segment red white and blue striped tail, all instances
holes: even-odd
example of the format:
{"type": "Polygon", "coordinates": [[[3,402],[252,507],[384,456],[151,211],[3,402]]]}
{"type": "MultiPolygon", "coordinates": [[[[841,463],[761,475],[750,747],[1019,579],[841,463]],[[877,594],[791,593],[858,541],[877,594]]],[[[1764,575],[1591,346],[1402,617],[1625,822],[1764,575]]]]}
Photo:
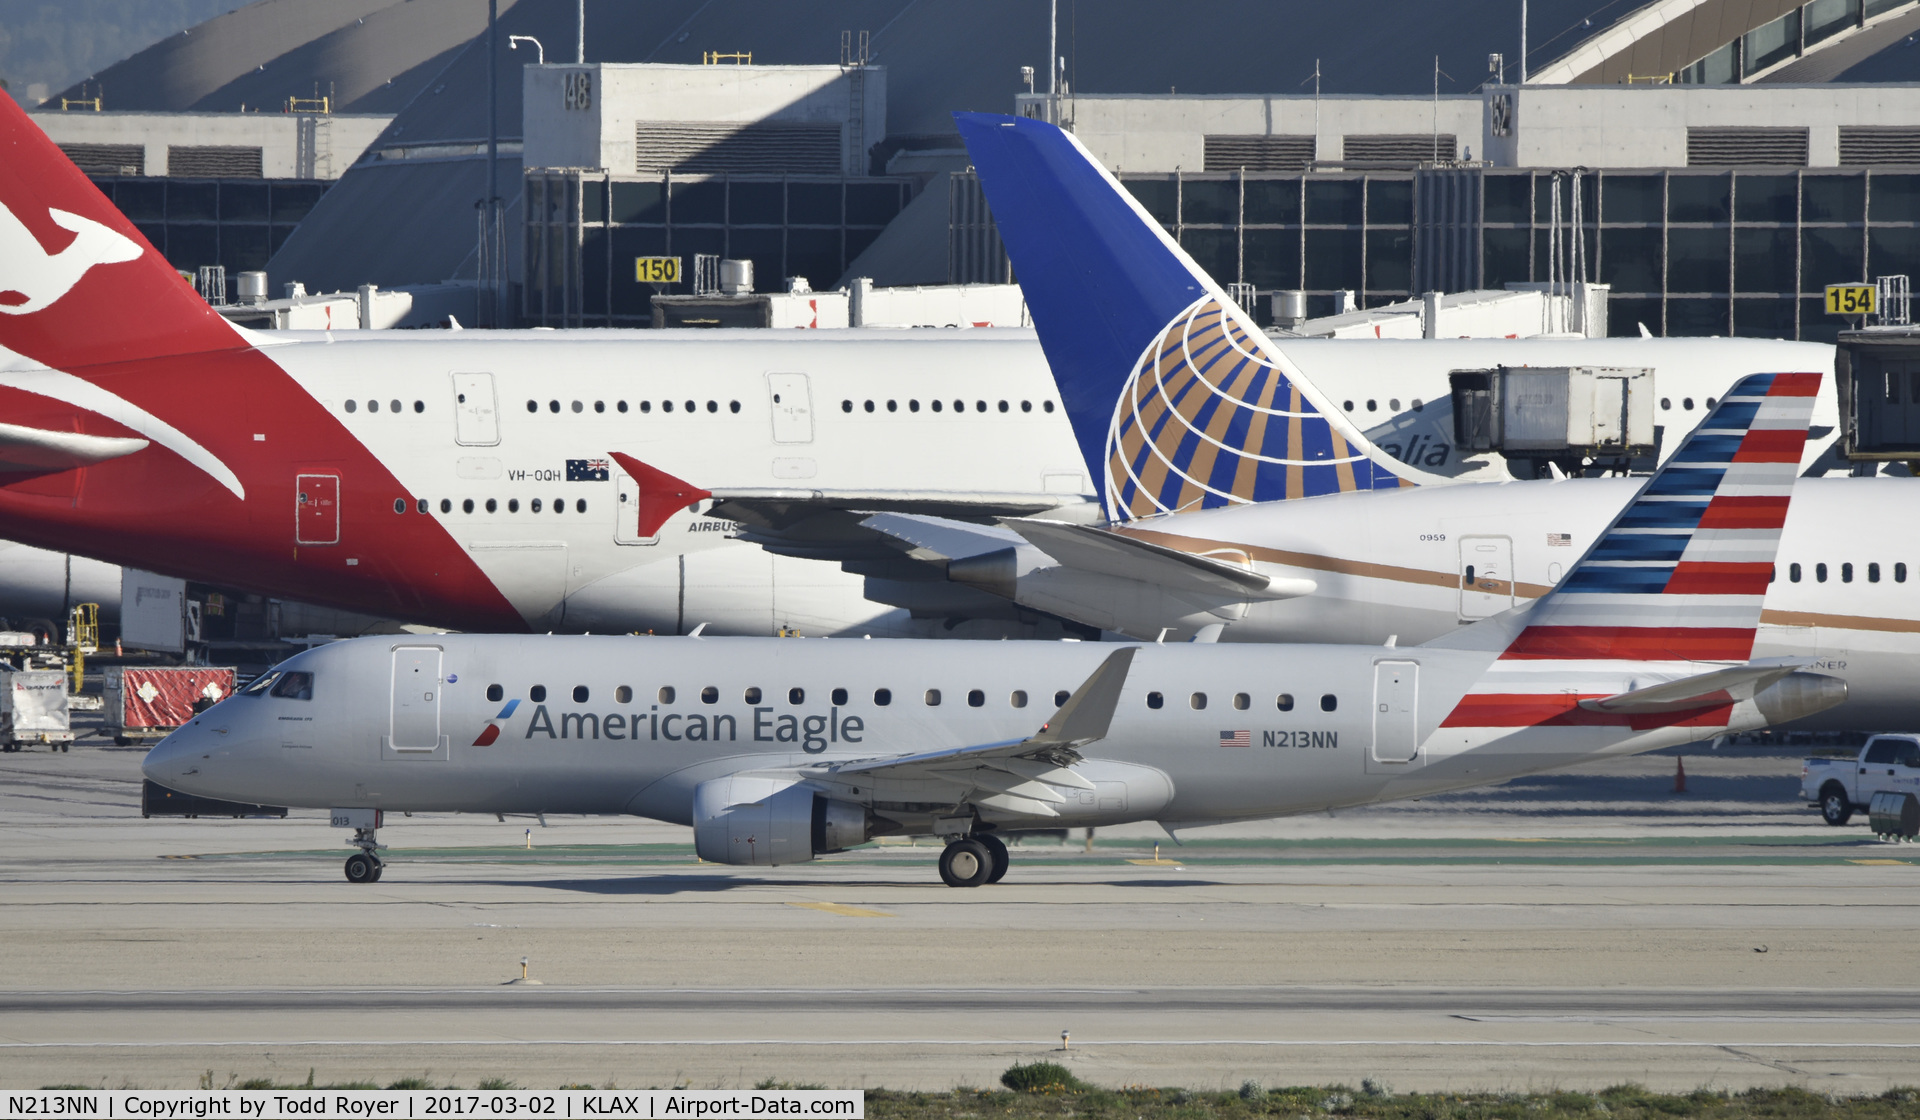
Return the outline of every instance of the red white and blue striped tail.
{"type": "Polygon", "coordinates": [[[1653,477],[1559,585],[1525,616],[1525,627],[1502,652],[1501,660],[1700,661],[1744,662],[1750,655],[1822,376],[1818,373],[1755,374],[1741,380],[1653,477]]]}

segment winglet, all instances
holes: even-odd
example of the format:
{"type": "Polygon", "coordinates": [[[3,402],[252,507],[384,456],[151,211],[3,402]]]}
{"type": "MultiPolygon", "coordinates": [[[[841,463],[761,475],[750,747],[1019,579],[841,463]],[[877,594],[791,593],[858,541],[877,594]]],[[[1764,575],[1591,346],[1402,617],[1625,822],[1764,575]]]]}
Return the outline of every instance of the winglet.
{"type": "MultiPolygon", "coordinates": [[[[1109,655],[1056,712],[1039,733],[1028,739],[1027,743],[1043,752],[1065,750],[1104,738],[1107,734],[1138,647],[1128,646],[1109,655]]],[[[1071,760],[1055,764],[1069,765],[1071,760]]]]}
{"type": "Polygon", "coordinates": [[[644,538],[653,537],[676,510],[712,496],[710,491],[702,489],[618,451],[610,455],[637,483],[638,536],[644,538]]]}

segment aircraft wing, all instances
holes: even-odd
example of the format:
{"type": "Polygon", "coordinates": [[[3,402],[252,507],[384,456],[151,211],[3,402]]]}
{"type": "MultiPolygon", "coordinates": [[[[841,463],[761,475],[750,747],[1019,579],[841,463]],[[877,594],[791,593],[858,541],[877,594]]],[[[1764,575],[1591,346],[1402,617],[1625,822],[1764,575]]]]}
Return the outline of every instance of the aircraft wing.
{"type": "Polygon", "coordinates": [[[1128,646],[1113,652],[1034,735],[1021,739],[902,756],[829,763],[798,769],[799,776],[811,784],[856,801],[873,800],[874,787],[917,786],[924,789],[930,783],[943,787],[954,802],[965,801],[1040,817],[1058,816],[1051,806],[1066,801],[1059,789],[1092,790],[1093,784],[1070,768],[1083,759],[1077,748],[1106,737],[1137,647],[1128,646]]]}
{"type": "Polygon", "coordinates": [[[1587,710],[1629,714],[1666,712],[1719,705],[1748,699],[1790,674],[1811,664],[1812,658],[1770,658],[1712,671],[1675,681],[1610,696],[1579,701],[1579,706],[1587,710]]]}
{"type": "Polygon", "coordinates": [[[0,473],[26,472],[45,473],[69,470],[132,454],[149,446],[150,441],[141,438],[96,436],[0,423],[0,473]]]}
{"type": "Polygon", "coordinates": [[[1212,595],[1224,594],[1244,598],[1274,600],[1313,594],[1317,585],[1309,579],[1271,577],[1227,560],[1180,551],[1110,530],[1050,520],[1019,518],[1002,522],[1065,567],[1152,584],[1174,591],[1187,590],[1212,595]]]}

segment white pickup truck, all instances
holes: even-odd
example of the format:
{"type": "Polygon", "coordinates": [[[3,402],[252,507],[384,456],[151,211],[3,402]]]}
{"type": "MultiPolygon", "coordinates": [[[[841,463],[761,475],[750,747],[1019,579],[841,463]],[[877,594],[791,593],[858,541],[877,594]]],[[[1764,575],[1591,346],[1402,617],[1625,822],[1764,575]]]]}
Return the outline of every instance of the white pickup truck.
{"type": "Polygon", "coordinates": [[[1803,763],[1801,797],[1818,808],[1827,824],[1837,826],[1846,824],[1856,809],[1865,810],[1877,792],[1920,793],[1920,734],[1884,734],[1871,737],[1855,758],[1808,757],[1803,763]]]}

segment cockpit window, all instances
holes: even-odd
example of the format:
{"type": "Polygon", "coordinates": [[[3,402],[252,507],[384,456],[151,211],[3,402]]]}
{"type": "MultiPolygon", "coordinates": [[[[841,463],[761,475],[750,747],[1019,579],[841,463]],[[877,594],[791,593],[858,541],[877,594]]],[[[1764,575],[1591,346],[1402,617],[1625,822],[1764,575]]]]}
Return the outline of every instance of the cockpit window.
{"type": "Polygon", "coordinates": [[[271,689],[271,695],[277,698],[293,699],[307,701],[312,700],[313,674],[309,672],[288,672],[283,674],[271,689]]]}
{"type": "Polygon", "coordinates": [[[257,696],[265,693],[283,674],[277,670],[272,670],[261,675],[253,681],[242,691],[242,695],[251,696],[257,696]]]}

